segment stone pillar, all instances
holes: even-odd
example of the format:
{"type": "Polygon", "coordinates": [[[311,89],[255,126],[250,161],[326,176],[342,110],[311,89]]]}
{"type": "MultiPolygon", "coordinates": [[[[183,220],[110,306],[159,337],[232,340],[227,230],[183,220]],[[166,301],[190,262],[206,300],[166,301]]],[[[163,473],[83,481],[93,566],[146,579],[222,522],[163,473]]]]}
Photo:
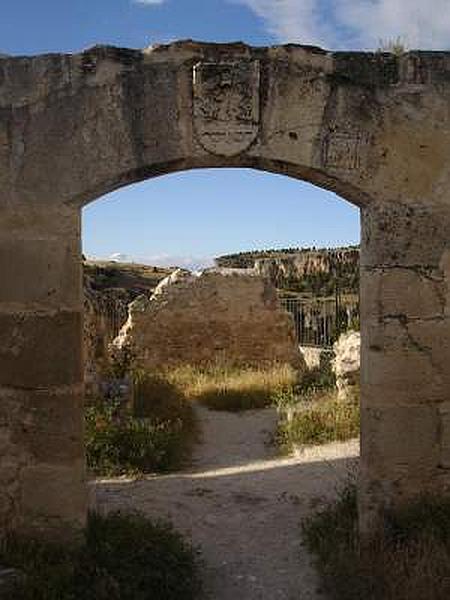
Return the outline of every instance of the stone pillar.
{"type": "Polygon", "coordinates": [[[387,203],[362,210],[361,297],[362,357],[361,355],[362,417],[360,503],[360,527],[363,534],[374,530],[385,508],[395,507],[423,493],[446,493],[450,477],[450,213],[432,206],[402,206],[387,203]]]}
{"type": "Polygon", "coordinates": [[[48,208],[37,203],[24,204],[6,201],[0,204],[0,498],[0,531],[13,528],[45,535],[54,533],[59,536],[83,525],[86,513],[86,498],[82,419],[82,281],[80,247],[80,216],[78,211],[61,206],[56,209],[48,208]]]}

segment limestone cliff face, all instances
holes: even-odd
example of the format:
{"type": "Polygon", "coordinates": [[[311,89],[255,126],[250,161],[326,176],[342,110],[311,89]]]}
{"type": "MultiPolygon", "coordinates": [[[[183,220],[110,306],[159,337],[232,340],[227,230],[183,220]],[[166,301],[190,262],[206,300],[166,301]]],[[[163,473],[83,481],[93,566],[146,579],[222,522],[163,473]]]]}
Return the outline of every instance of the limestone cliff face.
{"type": "Polygon", "coordinates": [[[301,368],[302,360],[296,342],[292,317],[280,307],[275,288],[270,282],[252,273],[243,273],[232,270],[209,270],[197,275],[179,270],[161,282],[150,299],[143,296],[138,298],[129,306],[129,318],[114,343],[119,348],[129,348],[141,366],[151,369],[181,364],[206,365],[218,359],[241,365],[264,366],[274,362],[287,363],[301,368]]]}
{"type": "Polygon", "coordinates": [[[359,248],[346,248],[345,249],[306,251],[256,259],[254,267],[257,273],[263,277],[269,278],[276,287],[282,289],[291,289],[297,291],[309,292],[319,295],[326,295],[332,292],[337,277],[341,290],[357,293],[359,281],[359,248]]]}

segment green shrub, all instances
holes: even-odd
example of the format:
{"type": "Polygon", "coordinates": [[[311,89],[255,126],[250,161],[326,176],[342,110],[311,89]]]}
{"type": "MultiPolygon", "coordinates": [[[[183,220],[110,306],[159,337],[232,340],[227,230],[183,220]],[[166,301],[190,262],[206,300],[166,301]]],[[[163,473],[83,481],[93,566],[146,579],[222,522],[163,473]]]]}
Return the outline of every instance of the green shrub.
{"type": "Polygon", "coordinates": [[[0,548],[1,563],[21,570],[25,576],[12,594],[8,596],[8,600],[193,600],[200,595],[199,565],[195,550],[166,522],[153,522],[138,513],[126,515],[115,513],[105,517],[94,514],[90,515],[83,540],[77,545],[69,546],[65,544],[46,543],[26,538],[10,537],[5,540],[0,548]]]}
{"type": "Polygon", "coordinates": [[[310,444],[323,444],[334,441],[344,441],[358,436],[360,428],[360,416],[359,403],[337,401],[334,394],[330,394],[319,401],[304,403],[296,409],[287,417],[279,421],[275,438],[281,449],[288,452],[292,450],[295,445],[310,444]]]}
{"type": "Polygon", "coordinates": [[[323,580],[326,593],[334,600],[447,600],[450,596],[450,499],[422,497],[404,509],[387,514],[381,530],[375,538],[361,546],[358,534],[357,519],[356,486],[351,484],[342,490],[337,501],[328,505],[303,523],[303,534],[306,545],[316,558],[316,563],[323,580]]]}
{"type": "Polygon", "coordinates": [[[136,475],[148,472],[166,472],[181,467],[189,452],[193,426],[191,422],[193,416],[183,419],[181,414],[177,414],[170,418],[135,418],[128,409],[122,407],[116,402],[103,402],[85,409],[85,442],[88,468],[96,474],[110,476],[123,474],[136,475]]]}
{"type": "Polygon", "coordinates": [[[297,395],[302,397],[313,395],[316,393],[334,389],[336,385],[336,377],[332,368],[332,362],[335,354],[331,351],[322,351],[320,358],[320,362],[319,366],[307,370],[303,375],[300,383],[296,388],[297,395]]]}

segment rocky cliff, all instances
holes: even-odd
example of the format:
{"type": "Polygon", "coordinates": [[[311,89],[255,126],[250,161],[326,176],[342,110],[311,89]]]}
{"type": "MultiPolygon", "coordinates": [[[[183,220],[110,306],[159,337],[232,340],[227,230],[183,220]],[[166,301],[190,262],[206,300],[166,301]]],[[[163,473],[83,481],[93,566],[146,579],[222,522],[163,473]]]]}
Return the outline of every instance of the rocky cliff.
{"type": "Polygon", "coordinates": [[[216,259],[217,264],[232,267],[254,268],[258,274],[271,280],[278,289],[317,296],[326,296],[334,294],[337,285],[340,292],[357,294],[359,286],[359,247],[347,247],[346,248],[324,249],[291,249],[276,251],[251,252],[220,257],[216,259]]]}

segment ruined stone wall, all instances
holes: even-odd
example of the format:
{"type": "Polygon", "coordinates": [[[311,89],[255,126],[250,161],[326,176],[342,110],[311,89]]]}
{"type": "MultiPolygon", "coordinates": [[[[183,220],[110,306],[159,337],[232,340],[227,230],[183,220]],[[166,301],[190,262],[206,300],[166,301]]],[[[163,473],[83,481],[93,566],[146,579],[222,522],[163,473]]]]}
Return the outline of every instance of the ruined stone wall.
{"type": "Polygon", "coordinates": [[[267,366],[274,362],[288,363],[300,368],[302,363],[296,343],[292,317],[279,306],[276,290],[269,282],[255,275],[223,270],[209,270],[198,276],[179,270],[160,283],[150,301],[144,295],[130,304],[128,320],[115,343],[119,347],[131,349],[139,364],[149,369],[162,368],[179,364],[206,365],[218,360],[240,365],[267,366]]]}
{"type": "Polygon", "coordinates": [[[174,270],[135,263],[120,263],[108,261],[89,260],[84,262],[83,266],[84,308],[84,321],[83,336],[85,397],[92,398],[98,395],[101,391],[101,384],[105,381],[111,366],[109,345],[118,334],[128,317],[128,305],[138,296],[144,294],[150,296],[160,281],[174,270]]]}
{"type": "Polygon", "coordinates": [[[187,41],[140,50],[96,46],[82,53],[0,58],[0,459],[0,526],[65,533],[84,524],[87,509],[82,425],[83,379],[82,341],[83,299],[81,268],[81,207],[116,188],[156,176],[194,168],[245,167],[283,174],[331,190],[361,208],[361,466],[359,497],[361,531],[373,530],[384,510],[426,493],[450,494],[450,237],[450,53],[413,51],[397,56],[387,53],[332,52],[308,46],[253,48],[243,44],[205,44],[187,41]]]}

